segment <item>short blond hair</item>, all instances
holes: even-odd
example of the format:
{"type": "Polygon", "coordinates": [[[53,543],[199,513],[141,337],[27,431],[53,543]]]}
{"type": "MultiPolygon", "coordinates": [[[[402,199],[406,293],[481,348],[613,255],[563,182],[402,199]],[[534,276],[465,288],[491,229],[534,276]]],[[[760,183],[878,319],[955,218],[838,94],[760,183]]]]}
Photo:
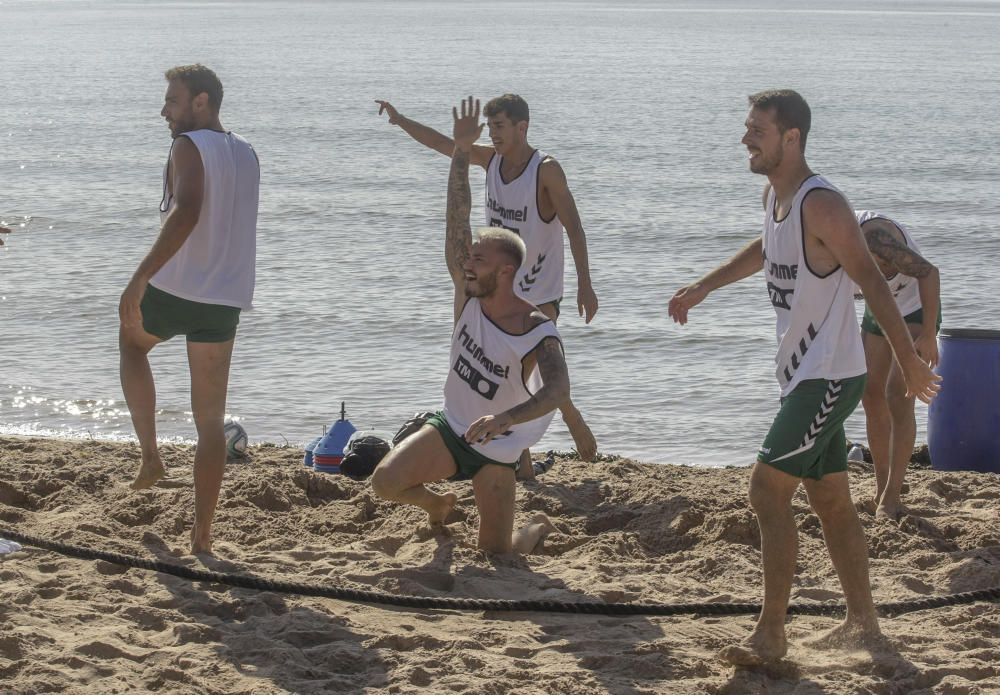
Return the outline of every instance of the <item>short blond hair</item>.
{"type": "Polygon", "coordinates": [[[501,227],[483,227],[475,230],[472,243],[492,242],[514,262],[516,268],[520,268],[523,263],[527,253],[525,244],[521,237],[512,231],[501,227]]]}

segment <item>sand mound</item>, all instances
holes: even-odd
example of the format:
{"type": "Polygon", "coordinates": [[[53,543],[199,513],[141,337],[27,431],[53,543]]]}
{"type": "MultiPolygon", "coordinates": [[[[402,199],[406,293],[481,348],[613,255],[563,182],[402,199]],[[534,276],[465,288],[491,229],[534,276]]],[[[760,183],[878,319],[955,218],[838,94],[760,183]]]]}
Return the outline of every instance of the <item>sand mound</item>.
{"type": "MultiPolygon", "coordinates": [[[[4,692],[326,693],[339,692],[573,693],[1000,693],[1000,604],[976,604],[908,614],[882,623],[891,644],[874,652],[819,652],[799,645],[806,637],[837,624],[832,618],[797,617],[788,622],[792,648],[787,659],[766,669],[734,670],[715,661],[717,649],[749,633],[752,617],[620,618],[531,613],[494,614],[404,610],[200,584],[102,562],[85,562],[30,548],[0,560],[0,674],[4,692]]],[[[185,556],[192,513],[191,451],[185,447],[163,447],[169,478],[149,491],[128,490],[138,459],[136,447],[106,442],[0,438],[0,525],[57,540],[222,571],[245,572],[295,581],[417,595],[520,599],[682,602],[760,600],[759,534],[745,497],[748,470],[647,465],[625,460],[594,464],[562,459],[540,482],[518,489],[519,522],[542,510],[558,527],[539,555],[493,560],[475,551],[476,512],[469,483],[445,485],[461,497],[444,535],[429,532],[419,511],[379,501],[365,484],[305,470],[297,449],[254,447],[252,463],[229,466],[216,521],[216,559],[185,556]]],[[[1000,477],[996,475],[913,470],[905,500],[914,513],[898,525],[873,517],[871,472],[863,467],[852,471],[852,484],[869,540],[876,601],[883,602],[1000,587],[1000,477]]],[[[820,526],[801,495],[794,502],[800,530],[799,572],[792,601],[841,600],[840,589],[823,544],[820,526]]]]}

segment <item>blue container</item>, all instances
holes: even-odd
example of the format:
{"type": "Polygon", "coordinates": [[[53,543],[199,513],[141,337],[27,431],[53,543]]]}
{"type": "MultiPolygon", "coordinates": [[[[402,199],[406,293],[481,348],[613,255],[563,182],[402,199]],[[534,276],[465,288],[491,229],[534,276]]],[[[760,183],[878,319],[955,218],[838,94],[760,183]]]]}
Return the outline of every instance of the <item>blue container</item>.
{"type": "Polygon", "coordinates": [[[320,436],[308,443],[304,448],[303,465],[312,468],[313,464],[314,450],[317,444],[322,440],[323,436],[320,436]]]}
{"type": "Polygon", "coordinates": [[[932,467],[938,470],[970,470],[986,472],[1000,472],[1000,331],[964,329],[943,329],[940,333],[939,349],[940,357],[937,373],[942,377],[941,390],[930,406],[928,420],[928,444],[932,467]]]}
{"type": "Polygon", "coordinates": [[[347,419],[342,419],[335,422],[328,433],[316,445],[313,451],[313,469],[319,472],[339,473],[344,450],[351,436],[357,430],[347,419]]]}

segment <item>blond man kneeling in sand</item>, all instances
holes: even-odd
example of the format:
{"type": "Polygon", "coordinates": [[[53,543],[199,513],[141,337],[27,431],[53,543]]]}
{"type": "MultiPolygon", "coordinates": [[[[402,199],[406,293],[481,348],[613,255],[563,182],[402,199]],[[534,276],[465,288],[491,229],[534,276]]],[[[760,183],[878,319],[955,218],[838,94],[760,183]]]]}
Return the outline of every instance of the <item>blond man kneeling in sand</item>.
{"type": "Polygon", "coordinates": [[[570,381],[555,324],[533,305],[515,295],[512,284],[524,257],[524,244],[514,233],[497,227],[483,230],[473,239],[470,225],[471,197],[468,177],[470,150],[482,131],[479,102],[470,98],[462,104],[461,117],[455,110],[454,143],[447,198],[446,259],[454,284],[454,325],[443,409],[420,430],[390,452],[373,473],[373,491],[384,499],[413,504],[427,511],[430,524],[442,524],[457,501],[455,494],[435,494],[424,486],[432,481],[471,479],[480,517],[478,548],[491,553],[530,553],[553,527],[543,515],[536,516],[528,526],[514,534],[515,475],[521,451],[538,442],[558,408],[570,403],[570,381]]]}

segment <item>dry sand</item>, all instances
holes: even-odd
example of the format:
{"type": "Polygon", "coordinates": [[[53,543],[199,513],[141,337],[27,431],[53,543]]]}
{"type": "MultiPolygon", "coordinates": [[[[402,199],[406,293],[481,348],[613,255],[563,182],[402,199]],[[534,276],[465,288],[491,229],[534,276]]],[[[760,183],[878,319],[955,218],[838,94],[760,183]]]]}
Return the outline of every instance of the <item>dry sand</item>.
{"type": "MultiPolygon", "coordinates": [[[[794,617],[787,624],[792,647],[786,659],[768,668],[738,671],[715,660],[717,649],[749,634],[753,617],[606,617],[535,613],[495,613],[396,609],[194,583],[163,574],[65,557],[31,548],[0,558],[0,689],[5,693],[407,693],[1000,693],[1000,603],[981,603],[912,613],[882,622],[892,645],[875,651],[817,651],[801,645],[809,637],[838,623],[834,618],[794,617]]],[[[524,599],[672,602],[760,600],[759,535],[746,501],[747,469],[703,469],[619,461],[590,464],[563,459],[536,484],[519,486],[519,521],[542,510],[558,528],[538,555],[492,561],[474,549],[476,517],[469,483],[447,485],[462,498],[444,536],[427,532],[420,511],[378,501],[365,483],[307,471],[294,448],[254,447],[252,463],[229,466],[216,522],[216,560],[185,555],[192,513],[191,449],[164,446],[169,479],[148,492],[127,489],[139,459],[136,446],[104,442],[0,438],[0,526],[57,540],[223,571],[240,571],[297,581],[419,595],[524,599]]],[[[912,470],[905,501],[916,513],[898,525],[873,517],[871,470],[859,465],[850,475],[869,542],[875,598],[883,602],[1000,587],[1000,475],[912,470]]],[[[841,600],[839,586],[823,544],[819,523],[800,494],[794,502],[800,530],[799,568],[792,601],[841,600]]]]}

